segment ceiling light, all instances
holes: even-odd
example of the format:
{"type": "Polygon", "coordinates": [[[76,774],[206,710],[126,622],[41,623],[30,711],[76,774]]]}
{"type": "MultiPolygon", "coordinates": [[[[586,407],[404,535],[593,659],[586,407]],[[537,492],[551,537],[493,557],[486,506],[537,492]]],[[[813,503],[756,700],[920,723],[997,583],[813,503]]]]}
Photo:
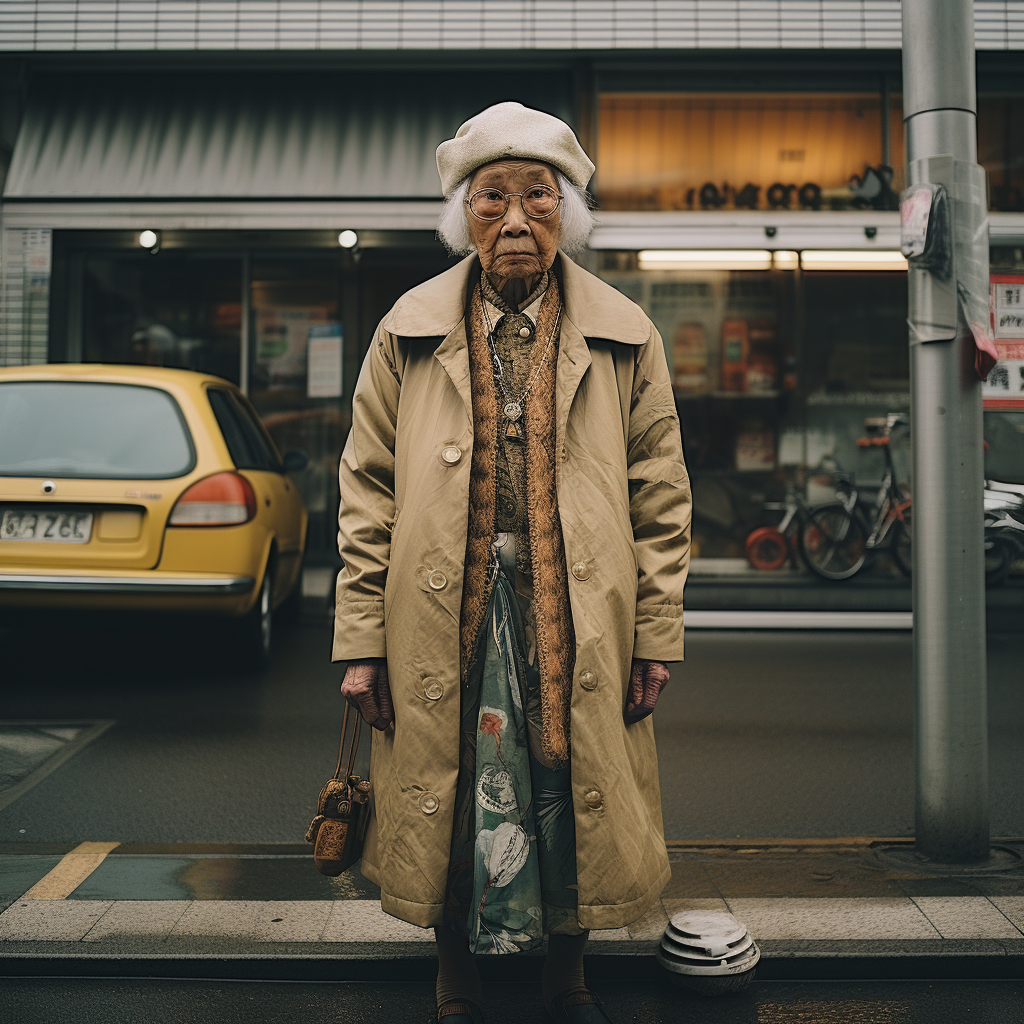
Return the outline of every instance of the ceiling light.
{"type": "Polygon", "coordinates": [[[155,231],[147,229],[142,231],[139,235],[138,240],[138,244],[142,247],[148,249],[152,249],[158,245],[159,241],[159,235],[155,231]]]}
{"type": "Polygon", "coordinates": [[[803,250],[800,255],[802,269],[811,271],[908,271],[908,262],[899,250],[803,250]]]}
{"type": "Polygon", "coordinates": [[[795,271],[799,266],[799,253],[795,251],[781,250],[773,252],[772,264],[774,269],[786,271],[795,271]]]}
{"type": "Polygon", "coordinates": [[[348,249],[352,249],[356,247],[358,243],[358,237],[357,232],[347,229],[340,232],[338,236],[338,242],[341,247],[348,249]]]}
{"type": "Polygon", "coordinates": [[[768,250],[698,250],[643,250],[638,253],[638,265],[641,270],[690,270],[694,271],[715,270],[769,270],[772,265],[772,253],[768,250]]]}

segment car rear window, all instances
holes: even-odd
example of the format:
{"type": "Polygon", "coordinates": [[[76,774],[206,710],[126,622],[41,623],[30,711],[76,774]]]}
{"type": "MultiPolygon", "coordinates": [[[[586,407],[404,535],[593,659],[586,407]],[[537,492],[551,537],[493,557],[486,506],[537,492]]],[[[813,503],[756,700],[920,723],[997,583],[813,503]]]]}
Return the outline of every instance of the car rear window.
{"type": "Polygon", "coordinates": [[[235,467],[239,469],[281,471],[280,459],[273,445],[254,412],[240,401],[238,396],[224,389],[210,388],[207,395],[235,467]]]}
{"type": "Polygon", "coordinates": [[[0,383],[0,476],[47,476],[102,479],[166,479],[186,475],[195,465],[195,455],[191,437],[177,402],[166,391],[146,386],[74,381],[19,381],[0,383]]]}

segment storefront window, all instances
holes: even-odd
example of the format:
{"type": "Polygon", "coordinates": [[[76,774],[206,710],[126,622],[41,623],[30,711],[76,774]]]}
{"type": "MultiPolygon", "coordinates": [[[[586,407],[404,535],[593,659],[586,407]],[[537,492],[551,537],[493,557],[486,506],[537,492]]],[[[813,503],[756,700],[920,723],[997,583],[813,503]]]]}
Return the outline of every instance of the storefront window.
{"type": "Polygon", "coordinates": [[[239,383],[242,306],[242,260],[237,257],[175,252],[120,252],[86,255],[82,268],[81,352],[83,360],[175,367],[211,373],[239,383]]]}
{"type": "Polygon", "coordinates": [[[883,164],[902,161],[902,134],[899,116],[889,119],[889,145],[883,145],[885,122],[879,93],[746,93],[654,94],[611,93],[600,96],[600,109],[597,187],[602,206],[607,209],[697,210],[704,209],[895,209],[901,176],[883,164]]]}
{"type": "Polygon", "coordinates": [[[1024,103],[1021,96],[981,96],[978,101],[978,162],[984,166],[988,175],[991,208],[998,211],[1024,212],[1024,103]]]}
{"type": "MultiPolygon", "coordinates": [[[[694,571],[698,574],[739,574],[768,581],[779,574],[755,569],[748,559],[747,540],[756,529],[780,524],[787,495],[795,493],[810,505],[836,500],[841,474],[851,476],[870,505],[886,468],[878,447],[866,448],[857,443],[865,434],[865,422],[909,410],[909,362],[906,321],[906,275],[898,272],[870,273],[832,271],[645,270],[634,252],[604,252],[602,276],[640,304],[653,319],[665,342],[694,495],[694,571]]],[[[910,490],[909,431],[893,433],[892,450],[898,482],[910,490]]],[[[891,558],[879,557],[866,570],[873,579],[900,585],[905,580],[891,558]]],[[[814,578],[795,554],[779,569],[812,582],[814,578]]]]}
{"type": "Polygon", "coordinates": [[[333,542],[337,504],[337,466],[347,424],[342,411],[344,355],[344,331],[341,315],[342,270],[338,254],[257,255],[252,264],[251,302],[252,332],[252,367],[249,396],[280,451],[303,450],[310,460],[305,469],[293,475],[310,517],[309,544],[316,551],[329,551],[333,542]]]}
{"type": "MultiPolygon", "coordinates": [[[[904,127],[901,95],[876,93],[609,93],[601,95],[597,187],[602,207],[611,210],[803,209],[807,210],[896,209],[896,197],[905,184],[904,127]]],[[[978,100],[978,160],[988,173],[991,210],[1024,213],[1024,104],[1019,96],[981,95],[978,100]]]]}

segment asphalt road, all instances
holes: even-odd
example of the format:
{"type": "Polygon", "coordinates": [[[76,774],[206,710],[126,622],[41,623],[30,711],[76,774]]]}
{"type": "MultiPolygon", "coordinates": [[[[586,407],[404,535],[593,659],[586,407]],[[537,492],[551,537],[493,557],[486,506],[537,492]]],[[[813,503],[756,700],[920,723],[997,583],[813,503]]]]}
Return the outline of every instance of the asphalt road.
{"type": "MultiPolygon", "coordinates": [[[[54,1021],[74,1021],[79,1024],[202,1024],[258,1024],[323,1021],[351,1024],[382,1020],[405,1024],[425,1024],[432,1009],[432,992],[428,986],[178,981],[75,980],[71,979],[33,980],[5,980],[0,1020],[4,1024],[50,1024],[54,1021]]],[[[740,995],[709,999],[682,994],[663,984],[608,983],[595,987],[614,1021],[653,1024],[944,1024],[1002,1024],[1018,1020],[1024,997],[1024,981],[865,982],[787,983],[757,981],[740,995]]],[[[545,1020],[538,993],[523,992],[519,985],[494,986],[485,995],[488,1024],[538,1024],[545,1020]]]]}
{"type": "MultiPolygon", "coordinates": [[[[123,618],[73,630],[64,620],[39,628],[0,631],[3,676],[2,719],[62,721],[114,719],[115,725],[0,813],[0,842],[300,842],[321,784],[333,769],[341,710],[338,667],[329,664],[330,632],[325,624],[308,622],[279,632],[275,662],[262,676],[237,669],[216,635],[179,622],[155,627],[123,618]]],[[[913,832],[913,695],[909,633],[689,632],[686,662],[677,667],[655,713],[667,838],[902,836],[913,832]]],[[[992,835],[1024,835],[1024,789],[1018,784],[1024,748],[1023,637],[995,636],[989,642],[992,835]]]]}

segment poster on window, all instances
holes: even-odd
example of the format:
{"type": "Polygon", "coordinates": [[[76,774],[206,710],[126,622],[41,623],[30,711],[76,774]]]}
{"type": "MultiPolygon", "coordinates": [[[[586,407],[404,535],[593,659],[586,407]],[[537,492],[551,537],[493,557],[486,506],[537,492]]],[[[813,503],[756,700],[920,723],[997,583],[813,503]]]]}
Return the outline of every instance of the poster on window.
{"type": "Polygon", "coordinates": [[[329,307],[325,306],[263,306],[255,309],[256,345],[256,362],[269,390],[306,390],[307,379],[308,343],[311,327],[328,323],[329,307]]]}
{"type": "Polygon", "coordinates": [[[1024,274],[992,274],[990,295],[991,303],[992,332],[999,358],[983,385],[983,404],[986,409],[1024,409],[1024,274]]]}
{"type": "Polygon", "coordinates": [[[343,336],[342,325],[336,321],[310,326],[308,336],[308,355],[307,398],[336,398],[342,395],[343,375],[343,336]]]}

